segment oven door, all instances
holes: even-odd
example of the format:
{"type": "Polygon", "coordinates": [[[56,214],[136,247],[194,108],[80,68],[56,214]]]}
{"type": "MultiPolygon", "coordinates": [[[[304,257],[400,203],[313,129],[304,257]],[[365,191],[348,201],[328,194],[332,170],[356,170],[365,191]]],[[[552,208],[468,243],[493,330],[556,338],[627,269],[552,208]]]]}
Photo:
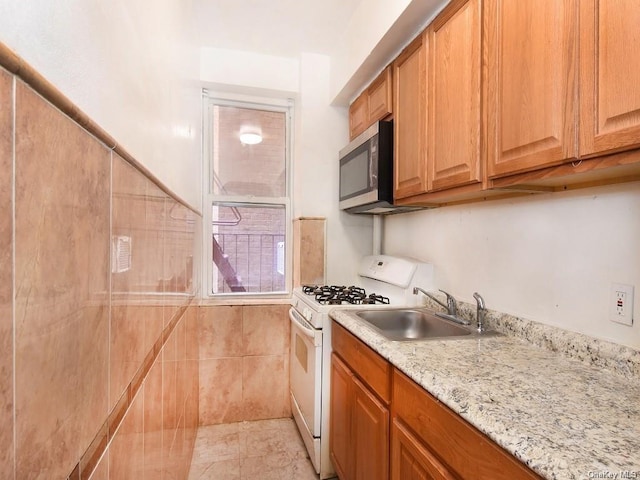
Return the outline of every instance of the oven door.
{"type": "Polygon", "coordinates": [[[294,403],[291,408],[298,410],[310,435],[314,437],[320,437],[321,409],[322,355],[322,331],[312,328],[298,311],[293,307],[288,311],[291,323],[290,368],[290,390],[294,403]]]}

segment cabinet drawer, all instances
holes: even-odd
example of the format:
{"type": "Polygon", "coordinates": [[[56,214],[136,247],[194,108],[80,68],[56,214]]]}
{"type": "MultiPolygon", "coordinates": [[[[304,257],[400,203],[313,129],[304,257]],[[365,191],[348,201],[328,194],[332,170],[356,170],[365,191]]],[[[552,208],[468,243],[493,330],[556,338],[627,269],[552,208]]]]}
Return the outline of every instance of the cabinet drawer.
{"type": "Polygon", "coordinates": [[[334,353],[340,356],[363,381],[388,405],[391,398],[391,367],[389,363],[375,352],[354,336],[343,327],[334,321],[332,324],[332,346],[334,353]]]}
{"type": "Polygon", "coordinates": [[[444,462],[450,469],[463,479],[485,480],[537,479],[541,478],[479,431],[470,425],[403,374],[395,370],[393,377],[393,398],[394,416],[398,416],[416,433],[420,440],[444,462]]]}

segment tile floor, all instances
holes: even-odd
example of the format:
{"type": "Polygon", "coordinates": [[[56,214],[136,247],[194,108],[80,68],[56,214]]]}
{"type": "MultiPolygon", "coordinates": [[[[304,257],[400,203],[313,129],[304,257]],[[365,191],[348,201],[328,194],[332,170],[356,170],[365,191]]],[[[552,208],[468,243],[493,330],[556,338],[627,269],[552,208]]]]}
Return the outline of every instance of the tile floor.
{"type": "Polygon", "coordinates": [[[293,419],[276,419],[234,423],[199,427],[192,460],[189,480],[318,480],[293,419]]]}

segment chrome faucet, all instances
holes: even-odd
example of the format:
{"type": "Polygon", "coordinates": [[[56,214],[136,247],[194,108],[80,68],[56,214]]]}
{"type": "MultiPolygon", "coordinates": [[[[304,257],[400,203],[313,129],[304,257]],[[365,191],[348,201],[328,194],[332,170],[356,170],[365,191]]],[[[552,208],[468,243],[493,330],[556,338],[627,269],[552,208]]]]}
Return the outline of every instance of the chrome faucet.
{"type": "Polygon", "coordinates": [[[413,294],[416,295],[421,292],[435,302],[440,305],[447,310],[447,314],[455,317],[457,314],[457,304],[455,298],[451,295],[443,290],[439,290],[446,295],[446,299],[447,303],[445,304],[428,292],[423,289],[419,287],[413,287],[413,294]]]}
{"type": "Polygon", "coordinates": [[[484,299],[476,291],[473,296],[477,303],[477,332],[482,333],[485,328],[484,324],[485,320],[486,311],[484,299]]]}

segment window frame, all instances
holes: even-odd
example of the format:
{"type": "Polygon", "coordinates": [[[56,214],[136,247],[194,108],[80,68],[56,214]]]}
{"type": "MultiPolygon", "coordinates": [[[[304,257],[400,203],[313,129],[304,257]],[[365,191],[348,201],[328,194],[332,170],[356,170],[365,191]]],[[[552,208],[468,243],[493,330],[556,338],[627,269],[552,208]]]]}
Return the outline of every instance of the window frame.
{"type": "Polygon", "coordinates": [[[206,266],[202,269],[202,297],[212,299],[284,299],[290,297],[292,289],[292,259],[293,255],[292,234],[292,198],[293,163],[292,158],[293,147],[294,103],[292,99],[265,98],[214,92],[203,89],[202,160],[202,210],[203,214],[202,245],[203,258],[206,266]],[[213,194],[212,189],[212,139],[213,135],[212,120],[210,112],[212,106],[224,106],[285,113],[285,197],[265,197],[249,195],[231,195],[213,194]],[[214,270],[212,244],[213,227],[211,217],[213,203],[235,204],[240,207],[247,206],[283,206],[285,211],[285,290],[274,292],[229,292],[213,293],[213,274],[214,270]]]}

